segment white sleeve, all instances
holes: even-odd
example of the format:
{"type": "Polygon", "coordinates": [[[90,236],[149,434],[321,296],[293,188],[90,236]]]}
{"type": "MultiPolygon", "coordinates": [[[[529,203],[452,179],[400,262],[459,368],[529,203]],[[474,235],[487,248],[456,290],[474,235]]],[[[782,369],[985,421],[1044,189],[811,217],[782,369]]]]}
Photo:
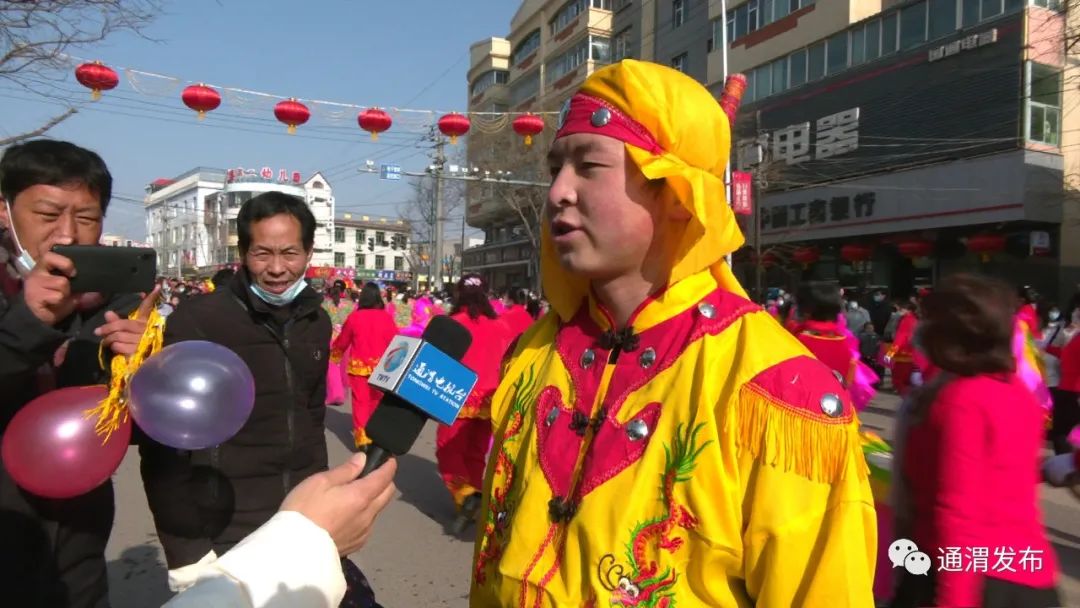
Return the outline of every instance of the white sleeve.
{"type": "Polygon", "coordinates": [[[260,608],[268,606],[301,606],[307,608],[337,608],[345,594],[346,586],[336,546],[327,532],[299,513],[285,511],[279,513],[216,561],[206,565],[196,584],[167,603],[166,608],[260,608]]]}

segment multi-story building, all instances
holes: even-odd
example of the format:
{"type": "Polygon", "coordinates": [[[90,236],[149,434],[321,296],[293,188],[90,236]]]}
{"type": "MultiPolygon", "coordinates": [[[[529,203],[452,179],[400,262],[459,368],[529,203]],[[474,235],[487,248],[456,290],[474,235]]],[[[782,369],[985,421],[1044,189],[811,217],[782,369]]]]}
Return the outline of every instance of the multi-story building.
{"type": "Polygon", "coordinates": [[[684,72],[700,82],[706,82],[708,73],[708,56],[712,49],[712,32],[709,17],[709,0],[652,0],[648,1],[614,0],[611,46],[612,60],[637,59],[664,64],[684,72]]]}
{"type": "Polygon", "coordinates": [[[240,263],[236,217],[243,203],[263,192],[278,191],[300,198],[308,204],[316,218],[316,234],[311,267],[333,265],[334,198],[332,188],[322,175],[317,173],[305,181],[299,173],[280,170],[276,173],[267,166],[259,170],[238,168],[229,170],[196,168],[173,179],[157,179],[148,186],[145,208],[150,245],[158,250],[158,272],[172,277],[187,274],[208,274],[225,265],[234,265],[240,263]]]}
{"type": "Polygon", "coordinates": [[[350,268],[354,270],[353,277],[356,281],[377,281],[383,283],[411,284],[416,271],[412,247],[410,240],[411,227],[406,221],[364,216],[355,217],[347,213],[335,220],[333,232],[333,266],[337,268],[350,268]]]}
{"type": "MultiPolygon", "coordinates": [[[[475,112],[529,112],[557,110],[593,70],[611,61],[612,0],[524,0],[511,22],[507,38],[491,38],[472,45],[470,68],[468,74],[469,110],[475,112]]],[[[544,197],[543,188],[515,189],[485,184],[469,188],[466,216],[468,225],[484,230],[485,244],[465,251],[465,270],[481,273],[493,287],[536,284],[535,241],[537,209],[544,197]],[[528,230],[524,225],[527,220],[534,225],[528,230]]],[[[509,171],[515,179],[542,181],[547,179],[543,158],[554,124],[549,122],[547,135],[539,137],[531,149],[520,152],[522,144],[507,128],[493,137],[476,133],[469,138],[467,155],[470,164],[494,175],[509,171]]]]}
{"type": "Polygon", "coordinates": [[[146,248],[151,246],[149,243],[135,240],[119,235],[115,235],[106,233],[102,235],[99,241],[100,244],[105,246],[122,247],[141,247],[146,248]]]}
{"type": "Polygon", "coordinates": [[[145,206],[148,240],[158,253],[158,273],[175,277],[185,273],[191,274],[216,263],[217,236],[216,216],[205,203],[208,196],[221,190],[225,186],[226,174],[224,170],[198,167],[171,179],[157,179],[148,185],[145,206]]]}
{"type": "MultiPolygon", "coordinates": [[[[708,57],[708,84],[718,94],[723,85],[723,60],[719,42],[726,27],[729,71],[746,73],[749,82],[736,127],[735,162],[757,175],[764,190],[756,205],[766,286],[789,286],[808,277],[835,279],[850,287],[888,286],[900,296],[958,270],[977,270],[1036,286],[1045,294],[1066,297],[1076,288],[1080,263],[1080,212],[1064,177],[1076,163],[1069,109],[1080,101],[1074,87],[1065,87],[1065,18],[1053,0],[750,0],[729,2],[727,14],[711,3],[714,49],[708,57]]],[[[753,286],[752,258],[735,269],[753,286]]],[[[755,223],[747,222],[747,231],[753,239],[755,223]]]]}

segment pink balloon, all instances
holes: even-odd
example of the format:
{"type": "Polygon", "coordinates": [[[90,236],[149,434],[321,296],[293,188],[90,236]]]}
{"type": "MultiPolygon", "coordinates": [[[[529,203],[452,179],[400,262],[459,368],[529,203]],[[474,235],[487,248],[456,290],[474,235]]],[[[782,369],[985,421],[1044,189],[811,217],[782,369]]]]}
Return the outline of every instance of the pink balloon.
{"type": "Polygon", "coordinates": [[[42,497],[62,499],[82,495],[100,486],[116,471],[127,451],[132,431],[130,418],[105,442],[94,430],[96,418],[86,418],[86,411],[93,408],[107,396],[107,388],[102,386],[64,388],[41,395],[22,408],[14,417],[5,431],[0,449],[4,466],[15,482],[26,491],[42,497]]]}

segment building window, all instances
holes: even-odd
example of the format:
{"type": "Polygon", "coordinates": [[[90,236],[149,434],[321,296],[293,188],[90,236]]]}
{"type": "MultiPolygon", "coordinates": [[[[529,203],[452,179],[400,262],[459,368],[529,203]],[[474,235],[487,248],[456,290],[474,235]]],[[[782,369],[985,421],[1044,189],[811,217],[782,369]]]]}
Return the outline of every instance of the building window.
{"type": "Polygon", "coordinates": [[[772,64],[767,64],[752,71],[751,75],[754,79],[755,83],[755,99],[762,99],[773,94],[772,87],[772,64]]]}
{"type": "Polygon", "coordinates": [[[1060,10],[1062,6],[1061,0],[1031,0],[1031,5],[1054,10],[1060,10]]]}
{"type": "MultiPolygon", "coordinates": [[[[725,24],[728,29],[728,44],[748,34],[786,17],[793,12],[814,4],[814,0],[751,0],[727,12],[725,24]]],[[[714,46],[720,42],[719,36],[714,33],[714,46]]],[[[681,2],[677,0],[675,4],[685,4],[685,0],[681,2]]]]}
{"type": "Polygon", "coordinates": [[[361,229],[355,229],[355,244],[359,246],[363,245],[366,238],[366,234],[365,230],[361,229]]]}
{"type": "Polygon", "coordinates": [[[866,60],[869,61],[875,60],[881,56],[881,20],[874,20],[865,24],[865,36],[866,60]]]}
{"type": "Polygon", "coordinates": [[[808,52],[808,81],[815,81],[823,78],[825,71],[825,49],[826,43],[823,41],[809,47],[808,52]]]}
{"type": "Polygon", "coordinates": [[[900,50],[906,50],[914,48],[927,41],[927,3],[923,1],[902,9],[900,15],[900,50]]]}
{"type": "MultiPolygon", "coordinates": [[[[685,21],[685,0],[673,0],[672,5],[672,24],[673,28],[681,27],[685,21]]],[[[757,0],[750,0],[750,3],[756,4],[757,0]]]]}
{"type": "Polygon", "coordinates": [[[396,256],[394,259],[394,271],[404,271],[404,265],[405,259],[401,256],[396,256]]]}
{"type": "Polygon", "coordinates": [[[827,75],[835,74],[847,68],[848,60],[848,31],[843,31],[829,38],[827,42],[827,75]]]}
{"type": "Polygon", "coordinates": [[[949,35],[956,31],[957,27],[957,0],[929,0],[928,39],[933,40],[949,35]]]}
{"type": "Polygon", "coordinates": [[[788,61],[786,57],[775,61],[772,65],[772,90],[773,94],[779,94],[788,89],[787,76],[788,61]]]}
{"type": "Polygon", "coordinates": [[[377,245],[382,246],[386,246],[387,244],[385,232],[381,231],[375,231],[375,240],[377,245]]]}
{"type": "Polygon", "coordinates": [[[510,105],[515,106],[525,101],[538,95],[540,86],[539,70],[533,70],[531,74],[517,79],[511,84],[510,93],[510,105]]]}
{"type": "Polygon", "coordinates": [[[613,40],[613,60],[618,61],[632,56],[630,51],[631,39],[631,28],[627,28],[616,34],[613,40]]]}
{"type": "Polygon", "coordinates": [[[548,82],[553,82],[591,60],[603,63],[610,62],[610,39],[593,35],[589,35],[563,54],[550,61],[546,65],[548,82]]]}
{"type": "Polygon", "coordinates": [[[687,53],[683,53],[676,56],[672,59],[671,66],[675,69],[681,72],[685,73],[687,68],[687,53]]]}
{"type": "Polygon", "coordinates": [[[470,88],[470,96],[476,96],[481,94],[492,87],[498,85],[507,84],[509,72],[505,70],[490,70],[485,72],[475,79],[470,88]]]}
{"type": "Polygon", "coordinates": [[[526,36],[517,46],[512,52],[511,61],[512,65],[517,65],[527,58],[535,51],[539,48],[541,39],[541,33],[538,28],[526,36]]]}
{"type": "Polygon", "coordinates": [[[363,254],[355,254],[355,268],[360,269],[365,268],[366,262],[366,256],[363,254]]]}
{"type": "Polygon", "coordinates": [[[850,51],[850,63],[852,67],[860,65],[865,62],[866,56],[865,50],[866,42],[865,44],[866,33],[865,28],[861,26],[851,30],[850,51]]]}
{"type": "Polygon", "coordinates": [[[342,252],[334,252],[334,263],[335,267],[343,267],[345,262],[345,254],[342,252]]]}
{"type": "Polygon", "coordinates": [[[1028,90],[1027,116],[1029,141],[1060,146],[1061,123],[1062,72],[1057,68],[1036,63],[1027,62],[1028,90]]]}
{"type": "Polygon", "coordinates": [[[897,32],[898,24],[898,14],[895,12],[886,15],[882,21],[882,36],[881,55],[886,56],[896,52],[898,40],[897,32]]]}
{"type": "Polygon", "coordinates": [[[334,238],[336,243],[345,243],[345,228],[341,227],[335,227],[334,232],[334,238]]]}
{"type": "Polygon", "coordinates": [[[381,255],[375,255],[375,270],[385,270],[385,256],[381,255]]]}
{"type": "Polygon", "coordinates": [[[804,48],[793,53],[789,57],[790,86],[795,87],[804,84],[807,80],[807,52],[804,48]]]}
{"type": "Polygon", "coordinates": [[[615,0],[614,5],[614,11],[618,11],[631,5],[633,0],[615,0]]]}
{"type": "Polygon", "coordinates": [[[982,0],[981,7],[981,20],[985,20],[1003,13],[1003,0],[982,0]]]}

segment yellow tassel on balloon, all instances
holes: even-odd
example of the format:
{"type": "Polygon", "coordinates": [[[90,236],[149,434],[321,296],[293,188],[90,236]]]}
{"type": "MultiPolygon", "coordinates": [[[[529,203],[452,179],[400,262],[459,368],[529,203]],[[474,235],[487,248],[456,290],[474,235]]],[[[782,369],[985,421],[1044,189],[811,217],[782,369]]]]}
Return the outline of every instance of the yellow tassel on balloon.
{"type": "MultiPolygon", "coordinates": [[[[96,408],[86,411],[86,418],[97,416],[95,431],[106,443],[112,434],[127,419],[128,409],[126,392],[130,379],[144,361],[160,351],[163,345],[163,337],[165,318],[160,315],[155,307],[150,313],[146,328],[134,353],[129,356],[116,355],[111,359],[111,372],[108,395],[96,408]]],[[[99,346],[99,363],[104,370],[105,352],[105,345],[99,346]]],[[[129,315],[128,319],[136,319],[138,309],[129,315]]]]}

